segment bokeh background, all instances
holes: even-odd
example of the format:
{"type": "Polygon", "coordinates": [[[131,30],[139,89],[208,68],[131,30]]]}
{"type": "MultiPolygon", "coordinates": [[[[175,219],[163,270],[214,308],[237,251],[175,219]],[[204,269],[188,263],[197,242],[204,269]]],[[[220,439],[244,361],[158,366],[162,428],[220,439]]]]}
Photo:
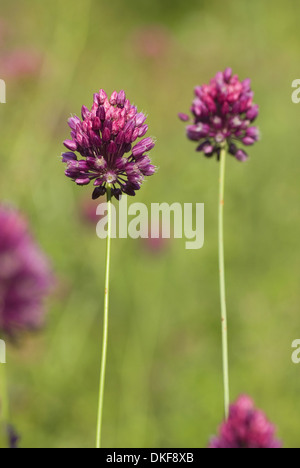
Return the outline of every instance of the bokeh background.
{"type": "Polygon", "coordinates": [[[208,81],[218,71],[230,65],[241,78],[250,77],[260,111],[261,141],[250,149],[251,159],[245,165],[228,158],[226,189],[226,222],[225,226],[228,306],[230,333],[230,370],[232,399],[244,392],[250,394],[276,425],[285,447],[299,447],[300,409],[300,367],[291,362],[291,342],[300,336],[300,255],[299,242],[300,176],[299,133],[300,107],[291,102],[291,82],[300,76],[299,56],[300,44],[299,27],[300,5],[297,0],[251,0],[197,0],[115,0],[108,2],[95,0],[42,2],[37,0],[5,2],[1,0],[0,39],[0,77],[7,83],[7,103],[0,105],[1,139],[0,201],[12,203],[25,213],[40,244],[51,258],[56,277],[56,287],[49,301],[46,328],[7,350],[7,369],[13,422],[22,437],[21,447],[90,447],[94,446],[101,341],[105,243],[96,237],[93,216],[96,204],[90,206],[91,187],[80,188],[65,178],[60,156],[69,131],[66,121],[71,113],[79,113],[82,104],[91,105],[93,93],[104,87],[108,92],[124,88],[130,100],[149,115],[150,135],[157,137],[157,145],[151,154],[160,171],[145,184],[135,202],[205,202],[205,247],[198,251],[186,251],[182,241],[167,242],[154,250],[139,241],[121,239],[113,242],[109,347],[105,402],[103,446],[111,447],[205,447],[222,419],[223,412],[217,248],[218,164],[194,152],[194,145],[186,139],[184,125],[177,117],[177,112],[189,110],[194,86],[208,81]]]}

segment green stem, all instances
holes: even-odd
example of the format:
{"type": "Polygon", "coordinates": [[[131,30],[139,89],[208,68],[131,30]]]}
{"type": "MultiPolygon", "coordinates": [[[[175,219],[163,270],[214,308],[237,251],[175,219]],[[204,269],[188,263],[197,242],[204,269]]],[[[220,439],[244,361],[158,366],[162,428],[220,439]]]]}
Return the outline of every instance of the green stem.
{"type": "Polygon", "coordinates": [[[105,282],[104,303],[104,312],[103,335],[102,352],[101,371],[100,376],[99,397],[98,414],[97,425],[96,448],[101,448],[102,421],[105,380],[107,353],[108,327],[109,292],[110,266],[111,238],[111,228],[112,224],[111,207],[111,189],[109,186],[107,189],[107,214],[108,220],[107,239],[106,262],[105,282]]]}
{"type": "Polygon", "coordinates": [[[227,322],[226,302],[225,281],[224,243],[224,198],[225,176],[226,154],[226,149],[225,146],[221,149],[220,160],[220,176],[219,199],[219,261],[220,283],[221,316],[222,332],[222,345],[223,367],[224,393],[225,419],[227,420],[229,413],[229,404],[230,400],[229,393],[229,382],[228,359],[228,345],[227,322]]]}

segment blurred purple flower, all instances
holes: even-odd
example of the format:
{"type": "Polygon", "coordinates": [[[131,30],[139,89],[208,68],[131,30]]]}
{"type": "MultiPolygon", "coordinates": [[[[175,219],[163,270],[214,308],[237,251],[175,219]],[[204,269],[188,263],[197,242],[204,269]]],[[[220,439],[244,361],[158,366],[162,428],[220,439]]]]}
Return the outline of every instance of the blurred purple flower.
{"type": "MultiPolygon", "coordinates": [[[[88,224],[95,227],[96,224],[100,221],[101,217],[101,215],[97,215],[97,208],[99,204],[99,199],[98,201],[94,201],[89,198],[87,199],[85,198],[80,202],[79,209],[80,220],[84,222],[84,224],[88,224]]],[[[105,199],[102,203],[106,203],[105,199]]]]}
{"type": "MultiPolygon", "coordinates": [[[[227,143],[229,153],[236,157],[240,161],[245,161],[248,157],[247,153],[242,149],[238,148],[236,143],[240,143],[246,146],[253,145],[259,138],[259,129],[252,125],[259,113],[259,107],[253,103],[253,98],[254,94],[250,85],[251,83],[250,78],[240,82],[237,75],[232,75],[232,69],[228,68],[223,72],[218,72],[215,77],[211,80],[209,85],[200,86],[195,88],[195,98],[192,104],[191,111],[193,115],[193,123],[187,126],[187,137],[191,140],[199,143],[197,150],[203,152],[205,156],[211,157],[216,153],[218,160],[220,155],[221,147],[227,143]]],[[[190,117],[186,114],[180,113],[179,118],[186,123],[190,117]]]]}
{"type": "Polygon", "coordinates": [[[165,252],[167,249],[170,243],[170,239],[168,238],[164,238],[163,235],[161,227],[156,226],[158,227],[153,231],[156,233],[157,237],[154,236],[151,231],[151,226],[149,229],[148,237],[146,238],[142,238],[142,245],[145,251],[149,252],[151,254],[155,255],[159,255],[165,252]]]}
{"type": "Polygon", "coordinates": [[[16,432],[13,426],[9,425],[7,427],[7,432],[9,444],[9,448],[11,449],[15,449],[19,448],[19,444],[20,438],[18,434],[16,432]]]}
{"type": "Polygon", "coordinates": [[[130,45],[131,50],[134,50],[136,54],[142,59],[156,60],[165,59],[169,53],[171,48],[172,42],[172,37],[169,31],[161,26],[157,24],[153,24],[146,27],[138,28],[133,34],[131,38],[130,45]]]}
{"type": "Polygon", "coordinates": [[[122,193],[134,196],[136,191],[140,189],[145,177],[153,175],[157,170],[146,153],[156,145],[152,137],[144,138],[135,144],[138,138],[144,137],[149,127],[145,124],[146,116],[142,113],[138,113],[136,108],[126,98],[125,91],[113,92],[109,100],[106,94],[102,89],[95,96],[91,111],[82,106],[82,120],[76,116],[71,117],[68,122],[71,129],[71,140],[67,140],[63,143],[69,151],[62,154],[62,161],[67,164],[66,176],[70,178],[79,185],[86,185],[93,181],[95,187],[92,197],[96,199],[106,193],[108,185],[112,190],[112,195],[119,199],[122,193]],[[84,159],[79,160],[75,152],[79,153],[84,159]]]}
{"type": "Polygon", "coordinates": [[[242,395],[237,400],[235,404],[231,405],[228,420],[221,425],[219,432],[219,436],[212,439],[209,448],[282,448],[282,443],[275,438],[275,428],[267,419],[265,415],[262,411],[255,409],[254,403],[251,398],[246,395],[242,395]]]}
{"type": "Polygon", "coordinates": [[[167,240],[162,238],[163,237],[156,238],[148,237],[150,238],[143,239],[143,248],[152,254],[159,254],[165,251],[167,243],[167,240]]]}
{"type": "Polygon", "coordinates": [[[49,266],[48,260],[34,241],[29,233],[27,224],[23,217],[16,211],[8,207],[0,206],[0,320],[0,330],[8,335],[13,336],[18,332],[38,328],[42,325],[44,316],[43,300],[49,291],[52,284],[52,273],[49,266]]]}
{"type": "Polygon", "coordinates": [[[29,78],[33,77],[37,75],[40,69],[42,60],[41,55],[35,51],[31,50],[23,50],[21,49],[12,51],[1,57],[0,62],[1,69],[1,73],[5,78],[20,79],[29,78]]]}

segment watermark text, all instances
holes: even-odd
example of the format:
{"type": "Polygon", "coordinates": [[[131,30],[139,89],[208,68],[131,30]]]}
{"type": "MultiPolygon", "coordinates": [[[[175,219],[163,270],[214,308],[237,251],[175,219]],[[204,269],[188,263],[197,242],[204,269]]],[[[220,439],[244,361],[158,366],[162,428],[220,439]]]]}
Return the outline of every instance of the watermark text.
{"type": "Polygon", "coordinates": [[[6,84],[4,80],[0,79],[0,103],[4,104],[5,102],[6,104],[6,84]]]}
{"type": "MultiPolygon", "coordinates": [[[[185,248],[189,250],[201,249],[204,244],[204,203],[187,203],[181,204],[176,202],[172,204],[164,203],[152,203],[150,208],[146,205],[142,203],[133,203],[128,206],[128,197],[123,195],[118,206],[118,216],[116,207],[112,204],[112,238],[129,238],[136,239],[140,238],[145,239],[149,238],[156,239],[160,238],[169,239],[173,236],[176,239],[186,239],[185,248]]],[[[107,238],[107,227],[108,223],[107,208],[107,203],[100,203],[97,208],[97,215],[101,216],[96,228],[97,236],[101,239],[107,238]]]]}
{"type": "Polygon", "coordinates": [[[0,364],[6,364],[6,345],[4,341],[2,340],[0,340],[0,364]]]}

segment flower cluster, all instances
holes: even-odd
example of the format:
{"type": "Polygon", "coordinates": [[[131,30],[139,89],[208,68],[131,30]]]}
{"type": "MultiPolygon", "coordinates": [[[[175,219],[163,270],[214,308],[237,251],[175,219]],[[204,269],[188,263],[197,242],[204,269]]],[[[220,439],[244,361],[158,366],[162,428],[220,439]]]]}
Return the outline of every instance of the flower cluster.
{"type": "MultiPolygon", "coordinates": [[[[240,161],[245,161],[248,157],[247,153],[242,149],[238,148],[236,143],[239,142],[246,146],[253,145],[259,138],[259,132],[257,127],[252,125],[258,115],[259,110],[257,105],[253,104],[253,92],[250,85],[251,83],[250,78],[240,82],[238,76],[233,74],[231,69],[227,68],[224,72],[218,72],[215,77],[211,80],[209,85],[205,85],[195,88],[195,98],[192,104],[191,111],[193,115],[193,124],[187,126],[187,137],[191,140],[201,143],[197,146],[197,151],[203,152],[205,156],[212,157],[215,153],[219,160],[221,148],[227,144],[229,153],[236,157],[240,161]]],[[[187,114],[179,113],[180,119],[186,122],[190,120],[187,114]]]]}
{"type": "Polygon", "coordinates": [[[43,299],[48,292],[52,284],[52,273],[49,267],[48,261],[30,235],[28,231],[27,223],[18,212],[10,208],[4,206],[0,206],[0,223],[1,227],[0,234],[0,331],[12,336],[17,332],[22,330],[35,329],[41,326],[43,317],[43,299]]]}
{"type": "Polygon", "coordinates": [[[244,395],[239,397],[235,404],[231,405],[229,417],[227,421],[223,423],[220,429],[218,437],[212,439],[209,448],[281,448],[281,442],[275,438],[275,428],[267,419],[263,412],[255,409],[253,401],[248,396],[244,395]]]}
{"type": "Polygon", "coordinates": [[[103,89],[94,95],[94,100],[91,110],[84,106],[82,108],[82,120],[76,116],[71,117],[68,122],[71,129],[71,140],[65,140],[64,144],[69,151],[62,154],[62,161],[68,165],[65,174],[79,185],[86,185],[93,181],[95,187],[92,197],[96,199],[107,192],[107,187],[111,188],[112,195],[119,199],[122,193],[134,196],[136,191],[140,189],[145,177],[153,175],[156,170],[147,153],[156,145],[151,137],[144,138],[135,144],[136,140],[145,136],[149,126],[145,125],[146,117],[143,113],[138,113],[137,108],[130,103],[123,90],[118,93],[114,91],[109,100],[103,89]],[[79,160],[76,154],[77,151],[83,158],[79,160]]]}

